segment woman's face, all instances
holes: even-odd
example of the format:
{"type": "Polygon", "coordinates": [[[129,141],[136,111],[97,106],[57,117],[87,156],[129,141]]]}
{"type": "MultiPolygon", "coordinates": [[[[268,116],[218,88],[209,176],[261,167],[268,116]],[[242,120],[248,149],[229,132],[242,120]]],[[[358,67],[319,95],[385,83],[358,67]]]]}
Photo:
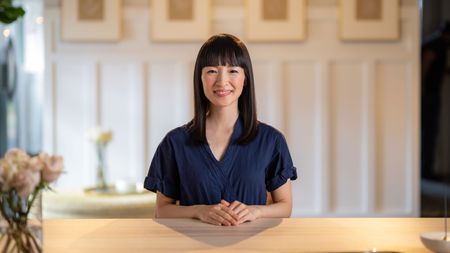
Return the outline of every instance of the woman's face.
{"type": "Polygon", "coordinates": [[[212,106],[222,107],[233,106],[237,107],[238,103],[238,99],[242,92],[245,80],[245,76],[244,69],[238,66],[231,66],[228,65],[224,66],[207,66],[202,69],[201,80],[202,80],[203,88],[204,93],[210,102],[212,106]]]}

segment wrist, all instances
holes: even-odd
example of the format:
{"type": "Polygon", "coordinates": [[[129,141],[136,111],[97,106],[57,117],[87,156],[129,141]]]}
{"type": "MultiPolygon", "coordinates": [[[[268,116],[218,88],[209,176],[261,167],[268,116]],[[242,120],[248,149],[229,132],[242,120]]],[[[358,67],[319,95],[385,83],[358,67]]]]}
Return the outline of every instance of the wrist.
{"type": "Polygon", "coordinates": [[[203,205],[193,205],[192,208],[192,213],[191,218],[196,219],[200,219],[200,217],[201,209],[205,206],[203,205]]]}
{"type": "Polygon", "coordinates": [[[253,206],[252,207],[254,216],[256,217],[254,218],[260,219],[258,218],[263,218],[263,214],[261,206],[255,205],[253,206]]]}

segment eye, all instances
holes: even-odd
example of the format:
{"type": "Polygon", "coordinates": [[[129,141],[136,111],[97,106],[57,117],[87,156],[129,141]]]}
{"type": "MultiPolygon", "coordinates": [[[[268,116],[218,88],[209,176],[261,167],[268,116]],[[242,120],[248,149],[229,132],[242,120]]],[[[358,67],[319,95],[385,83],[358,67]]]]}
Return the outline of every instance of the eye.
{"type": "Polygon", "coordinates": [[[208,69],[206,73],[210,74],[214,74],[218,72],[214,69],[208,69]]]}
{"type": "Polygon", "coordinates": [[[231,68],[230,73],[238,73],[240,72],[236,69],[232,69],[231,68]]]}

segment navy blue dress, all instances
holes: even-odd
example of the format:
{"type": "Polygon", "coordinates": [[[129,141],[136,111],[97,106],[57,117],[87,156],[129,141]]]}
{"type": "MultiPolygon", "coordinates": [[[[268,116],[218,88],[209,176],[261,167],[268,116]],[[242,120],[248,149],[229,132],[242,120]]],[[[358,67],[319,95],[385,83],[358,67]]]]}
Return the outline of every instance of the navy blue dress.
{"type": "Polygon", "coordinates": [[[230,202],[237,200],[248,205],[266,205],[266,191],[271,192],[286,183],[288,179],[295,180],[297,176],[296,169],[293,164],[284,136],[274,128],[263,123],[259,123],[257,136],[249,144],[241,145],[236,143],[242,132],[242,122],[239,118],[235,125],[228,148],[220,161],[215,158],[208,144],[194,143],[186,125],[170,131],[164,138],[158,147],[151,163],[147,177],[145,178],[144,187],[153,192],[159,191],[166,196],[179,201],[180,205],[217,204],[223,199],[230,202]]]}

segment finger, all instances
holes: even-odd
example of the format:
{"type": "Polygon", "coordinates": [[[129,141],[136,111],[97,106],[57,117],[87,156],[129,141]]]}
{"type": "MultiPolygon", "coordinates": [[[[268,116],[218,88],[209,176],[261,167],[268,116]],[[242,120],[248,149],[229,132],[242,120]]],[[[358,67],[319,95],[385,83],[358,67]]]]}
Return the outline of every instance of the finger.
{"type": "Polygon", "coordinates": [[[222,216],[223,217],[233,224],[237,222],[238,221],[238,217],[232,212],[227,208],[224,209],[220,211],[222,212],[220,213],[222,216]]]}
{"type": "Polygon", "coordinates": [[[233,224],[237,223],[238,219],[233,217],[229,212],[223,210],[220,210],[216,211],[216,213],[217,214],[226,220],[231,224],[233,224]]]}
{"type": "Polygon", "coordinates": [[[234,220],[235,223],[238,219],[237,215],[234,214],[228,207],[221,203],[220,203],[214,206],[214,210],[218,211],[222,211],[230,215],[234,220]]]}
{"type": "Polygon", "coordinates": [[[222,224],[227,225],[231,225],[237,223],[238,219],[233,218],[229,213],[224,210],[220,209],[221,210],[215,210],[215,216],[213,217],[219,217],[217,218],[222,224]]]}
{"type": "Polygon", "coordinates": [[[225,200],[222,199],[220,203],[227,207],[231,204],[225,200]]]}
{"type": "Polygon", "coordinates": [[[223,225],[221,223],[211,218],[207,218],[205,222],[213,225],[219,226],[223,225]]]}
{"type": "Polygon", "coordinates": [[[221,224],[222,223],[212,217],[213,215],[214,217],[214,213],[210,211],[211,212],[206,213],[205,215],[201,216],[200,220],[206,223],[220,226],[221,224]]]}
{"type": "Polygon", "coordinates": [[[209,217],[210,218],[221,225],[230,226],[231,224],[231,222],[227,220],[227,219],[223,217],[219,214],[214,212],[212,212],[209,217]]]}
{"type": "Polygon", "coordinates": [[[232,212],[235,208],[242,204],[242,203],[238,201],[235,201],[231,203],[229,207],[231,211],[232,209],[232,212]]]}
{"type": "Polygon", "coordinates": [[[237,204],[233,203],[230,206],[230,210],[231,208],[233,212],[237,214],[237,213],[243,209],[246,209],[247,207],[246,205],[240,202],[236,203],[237,204]],[[235,204],[234,206],[232,205],[235,204]]]}
{"type": "Polygon", "coordinates": [[[220,226],[222,225],[222,223],[210,217],[207,217],[205,221],[205,222],[213,225],[220,226]]]}
{"type": "MultiPolygon", "coordinates": [[[[232,203],[233,206],[233,204],[237,205],[232,209],[232,211],[234,215],[233,217],[238,220],[243,216],[243,214],[239,215],[242,211],[248,209],[246,205],[240,202],[236,203],[232,203]]],[[[230,208],[231,210],[231,207],[230,208]]]]}
{"type": "Polygon", "coordinates": [[[241,210],[237,213],[238,219],[238,220],[242,219],[243,216],[248,214],[250,212],[248,208],[245,208],[241,210]]]}
{"type": "Polygon", "coordinates": [[[238,220],[238,217],[234,211],[233,211],[228,207],[224,207],[222,206],[221,210],[227,213],[228,214],[236,221],[238,220]]]}
{"type": "Polygon", "coordinates": [[[233,214],[235,213],[231,211],[228,206],[225,206],[225,203],[229,205],[229,203],[224,200],[223,199],[224,203],[222,203],[222,202],[214,206],[215,211],[216,210],[220,210],[223,211],[227,213],[233,217],[236,222],[238,218],[237,215],[233,214]]]}
{"type": "Polygon", "coordinates": [[[250,220],[251,216],[250,218],[251,215],[249,211],[248,213],[247,213],[241,218],[240,219],[238,222],[238,225],[250,220]]]}

